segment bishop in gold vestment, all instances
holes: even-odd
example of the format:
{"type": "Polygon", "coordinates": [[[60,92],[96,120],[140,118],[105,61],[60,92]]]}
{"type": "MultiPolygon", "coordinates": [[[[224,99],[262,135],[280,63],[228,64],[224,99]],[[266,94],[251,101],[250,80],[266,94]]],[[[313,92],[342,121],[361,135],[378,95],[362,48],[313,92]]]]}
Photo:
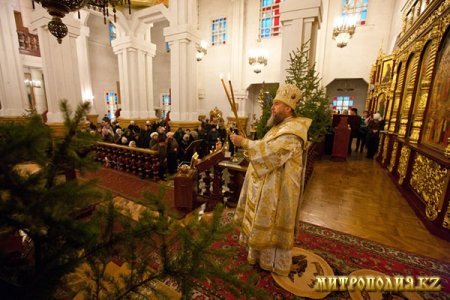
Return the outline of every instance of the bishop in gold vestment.
{"type": "Polygon", "coordinates": [[[245,178],[235,215],[235,219],[241,226],[240,242],[249,248],[248,259],[251,264],[258,263],[263,269],[287,276],[289,274],[292,261],[291,251],[294,244],[294,234],[298,221],[300,199],[302,191],[304,174],[305,147],[307,140],[307,132],[312,120],[305,118],[295,117],[294,112],[295,107],[301,96],[300,91],[293,85],[282,85],[277,92],[272,109],[272,120],[275,124],[262,140],[253,141],[237,136],[230,137],[234,144],[247,150],[250,163],[245,178]]]}

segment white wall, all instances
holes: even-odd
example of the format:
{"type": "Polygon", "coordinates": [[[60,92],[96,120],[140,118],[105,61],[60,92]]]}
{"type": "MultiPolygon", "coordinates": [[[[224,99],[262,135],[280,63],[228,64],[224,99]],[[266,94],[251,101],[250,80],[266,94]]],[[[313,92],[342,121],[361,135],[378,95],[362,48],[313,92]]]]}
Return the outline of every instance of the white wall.
{"type": "Polygon", "coordinates": [[[326,92],[329,97],[331,104],[333,98],[339,96],[352,96],[354,100],[353,107],[357,108],[360,115],[364,111],[367,94],[368,84],[364,80],[360,79],[338,79],[332,81],[326,88],[326,92]]]}
{"type": "Polygon", "coordinates": [[[103,17],[91,15],[88,21],[88,26],[90,29],[90,35],[88,39],[88,51],[93,93],[94,97],[94,106],[100,121],[107,111],[105,96],[106,92],[113,91],[117,92],[117,83],[119,80],[118,65],[117,56],[114,54],[109,41],[109,32],[108,25],[103,24],[103,17]]]}
{"type": "Polygon", "coordinates": [[[275,37],[268,39],[263,39],[258,45],[257,41],[259,28],[259,0],[251,0],[245,1],[244,10],[244,28],[243,61],[231,61],[231,42],[233,34],[231,31],[233,19],[232,18],[232,1],[210,0],[199,0],[199,30],[201,38],[209,41],[210,45],[207,55],[198,63],[199,79],[199,89],[204,96],[204,100],[199,100],[199,113],[207,114],[212,109],[216,106],[222,111],[225,117],[232,116],[231,109],[219,78],[220,73],[223,73],[225,81],[227,81],[227,77],[230,72],[232,64],[243,64],[243,71],[242,82],[236,82],[232,77],[233,89],[247,89],[250,85],[264,82],[278,82],[281,46],[281,37],[275,37]],[[213,20],[222,17],[227,17],[228,40],[226,45],[211,46],[211,25],[213,20]],[[248,63],[248,53],[250,49],[258,48],[258,46],[267,50],[269,54],[268,65],[258,74],[254,73],[251,67],[248,63]]]}
{"type": "Polygon", "coordinates": [[[245,46],[244,50],[245,56],[244,62],[245,66],[245,80],[244,84],[247,89],[252,84],[262,83],[263,81],[268,82],[278,82],[280,77],[280,73],[281,41],[281,36],[272,37],[268,39],[262,39],[260,43],[257,42],[259,34],[259,16],[260,0],[250,0],[246,2],[244,40],[245,38],[245,46]],[[269,57],[267,66],[258,74],[254,73],[252,68],[248,63],[248,54],[249,50],[259,47],[266,49],[269,57]]]}
{"type": "Polygon", "coordinates": [[[32,1],[26,0],[16,0],[15,3],[15,10],[19,11],[21,12],[23,24],[24,26],[29,28],[30,26],[31,21],[32,5],[32,1]]]}
{"type": "Polygon", "coordinates": [[[209,0],[199,0],[199,28],[200,38],[208,41],[209,45],[207,50],[207,54],[202,61],[197,63],[199,75],[199,88],[204,95],[204,99],[199,102],[200,113],[207,114],[216,106],[223,112],[224,116],[229,116],[231,112],[226,96],[220,81],[219,75],[224,73],[224,78],[227,82],[227,77],[231,69],[231,48],[230,44],[231,40],[231,21],[232,13],[231,1],[209,0]],[[211,25],[213,20],[223,17],[227,17],[227,44],[211,46],[211,25]]]}
{"type": "Polygon", "coordinates": [[[155,23],[151,30],[151,39],[152,43],[156,45],[156,53],[153,59],[153,89],[154,107],[161,107],[162,105],[160,97],[160,93],[169,93],[170,85],[170,53],[166,51],[166,43],[163,34],[163,28],[169,26],[168,20],[163,22],[155,23]]]}
{"type": "Polygon", "coordinates": [[[400,33],[402,28],[402,14],[401,10],[407,1],[408,0],[396,0],[394,5],[393,14],[391,25],[390,35],[388,41],[387,53],[389,53],[389,54],[394,50],[395,44],[397,37],[400,33]]]}
{"type": "Polygon", "coordinates": [[[363,78],[367,83],[369,80],[369,74],[371,66],[375,61],[378,55],[380,49],[387,54],[391,38],[394,33],[391,33],[391,22],[396,5],[396,1],[386,0],[370,0],[368,6],[367,24],[357,27],[354,35],[345,48],[338,48],[335,41],[332,38],[332,30],[334,19],[338,17],[341,13],[341,0],[324,0],[325,5],[324,22],[319,32],[319,47],[324,47],[323,57],[318,53],[319,64],[321,68],[318,70],[322,76],[324,86],[328,85],[331,81],[337,78],[363,78]]]}

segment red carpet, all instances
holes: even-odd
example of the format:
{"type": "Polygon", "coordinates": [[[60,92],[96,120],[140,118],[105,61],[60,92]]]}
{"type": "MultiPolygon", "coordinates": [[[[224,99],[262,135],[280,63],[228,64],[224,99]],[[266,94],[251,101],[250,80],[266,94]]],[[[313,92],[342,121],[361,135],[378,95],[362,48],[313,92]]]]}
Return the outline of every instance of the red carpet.
{"type": "MultiPolygon", "coordinates": [[[[418,276],[422,275],[441,276],[442,292],[417,292],[423,299],[450,299],[450,264],[408,253],[367,240],[311,224],[301,222],[301,233],[296,242],[296,247],[305,248],[322,257],[332,268],[335,275],[347,275],[358,269],[371,269],[389,275],[418,276]]],[[[255,266],[254,270],[258,273],[258,281],[257,286],[264,289],[270,293],[271,299],[304,299],[294,295],[278,286],[273,279],[270,273],[255,266]]],[[[247,250],[238,244],[239,232],[235,232],[218,246],[225,247],[237,247],[236,264],[246,264],[247,250]]],[[[217,292],[210,288],[211,284],[205,284],[197,292],[195,299],[235,299],[225,291],[217,292]]],[[[350,299],[350,295],[346,292],[333,292],[324,299],[350,299]]],[[[401,294],[384,295],[383,299],[408,299],[401,294]]],[[[233,211],[227,213],[227,218],[231,220],[233,211]]]]}
{"type": "Polygon", "coordinates": [[[166,184],[159,184],[158,182],[148,179],[142,179],[135,175],[130,174],[112,169],[102,167],[97,171],[84,174],[81,178],[90,179],[94,179],[98,180],[98,186],[112,192],[113,196],[120,195],[128,199],[134,200],[142,198],[143,192],[148,192],[158,194],[161,186],[165,189],[163,200],[173,208],[173,187],[170,186],[169,182],[166,184]]]}
{"type": "MultiPolygon", "coordinates": [[[[425,299],[450,299],[450,264],[432,259],[408,253],[367,240],[307,223],[301,223],[301,232],[296,241],[296,247],[307,249],[322,257],[332,268],[335,275],[347,275],[354,271],[361,269],[370,269],[389,275],[417,276],[421,275],[439,276],[441,280],[442,292],[417,292],[425,299]]],[[[149,180],[143,180],[136,176],[110,169],[103,168],[98,171],[84,175],[83,178],[99,179],[99,186],[112,191],[114,195],[120,195],[131,200],[141,198],[144,191],[159,193],[160,183],[149,180]]],[[[279,287],[272,278],[271,273],[254,267],[258,277],[257,286],[268,291],[272,299],[302,299],[279,287]]],[[[222,290],[218,292],[211,288],[215,282],[197,283],[201,287],[196,290],[193,299],[234,299],[232,295],[226,291],[222,290]]],[[[247,264],[247,250],[238,244],[239,231],[229,235],[226,240],[217,243],[217,247],[236,248],[235,260],[237,264],[247,264]]],[[[166,188],[164,200],[173,205],[173,189],[168,182],[162,182],[166,188]]],[[[350,299],[348,292],[333,292],[325,299],[350,299]]],[[[399,294],[393,295],[383,295],[383,299],[408,299],[399,294]]],[[[228,211],[224,217],[224,222],[230,222],[234,211],[228,211]]],[[[169,279],[165,284],[172,285],[169,279]]]]}

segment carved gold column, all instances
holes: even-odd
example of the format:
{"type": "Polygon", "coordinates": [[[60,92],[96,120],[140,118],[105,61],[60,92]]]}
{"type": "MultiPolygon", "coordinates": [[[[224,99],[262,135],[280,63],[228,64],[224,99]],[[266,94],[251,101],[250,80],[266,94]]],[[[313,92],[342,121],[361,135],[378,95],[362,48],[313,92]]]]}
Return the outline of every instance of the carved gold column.
{"type": "Polygon", "coordinates": [[[409,157],[410,159],[411,150],[408,146],[404,145],[403,145],[400,156],[399,161],[398,170],[399,178],[398,183],[401,185],[405,179],[408,165],[409,157]]]}
{"type": "MultiPolygon", "coordinates": [[[[421,70],[422,75],[423,79],[421,79],[420,86],[418,86],[417,96],[415,101],[418,101],[417,105],[415,106],[414,117],[410,138],[410,142],[417,143],[419,138],[422,125],[424,117],[424,113],[427,103],[427,101],[431,86],[431,80],[436,58],[438,45],[438,39],[434,39],[429,46],[430,47],[427,59],[426,57],[422,58],[427,60],[426,70],[421,70]]],[[[439,34],[439,32],[436,25],[433,30],[432,36],[436,38],[439,34]]]]}
{"type": "Polygon", "coordinates": [[[386,138],[385,139],[386,135],[385,134],[381,134],[380,141],[379,139],[378,147],[377,151],[375,155],[375,159],[376,159],[381,156],[381,152],[382,146],[385,142],[386,138]]]}
{"type": "Polygon", "coordinates": [[[436,162],[420,154],[417,154],[414,161],[410,182],[411,187],[417,192],[421,199],[426,205],[426,215],[428,219],[432,221],[436,219],[438,215],[442,210],[444,201],[445,192],[446,192],[450,174],[447,169],[436,162]]]}
{"type": "Polygon", "coordinates": [[[406,132],[409,121],[409,112],[411,105],[412,98],[416,80],[416,77],[419,60],[420,55],[417,53],[415,53],[410,64],[411,64],[408,68],[408,73],[407,73],[403,98],[401,112],[400,110],[401,115],[399,131],[398,133],[400,137],[405,137],[406,132]]]}
{"type": "Polygon", "coordinates": [[[382,159],[382,165],[384,165],[387,157],[387,151],[390,139],[390,136],[386,134],[385,133],[384,144],[383,142],[382,159]]]}
{"type": "MultiPolygon", "coordinates": [[[[402,89],[404,84],[404,80],[406,68],[406,64],[404,60],[401,65],[401,69],[399,73],[397,84],[395,91],[393,102],[392,118],[391,118],[388,131],[392,133],[396,130],[395,129],[397,121],[397,117],[399,106],[401,94],[402,89]]],[[[395,78],[397,75],[397,71],[394,76],[395,78]]]]}
{"type": "Polygon", "coordinates": [[[391,172],[392,174],[395,165],[396,157],[397,159],[397,154],[398,142],[395,140],[393,144],[392,154],[391,157],[390,162],[388,168],[389,172],[391,172]]]}
{"type": "Polygon", "coordinates": [[[449,201],[447,208],[446,213],[443,220],[442,225],[443,228],[450,229],[450,203],[449,201]]]}
{"type": "MultiPolygon", "coordinates": [[[[394,117],[391,113],[393,109],[395,100],[394,98],[395,92],[395,87],[397,82],[398,76],[396,70],[394,69],[392,80],[390,82],[389,88],[387,91],[387,99],[388,103],[387,108],[385,119],[385,129],[389,131],[389,132],[393,132],[389,129],[391,128],[390,123],[391,123],[391,119],[394,117]]],[[[396,54],[394,51],[393,57],[394,61],[396,57],[396,54]]]]}

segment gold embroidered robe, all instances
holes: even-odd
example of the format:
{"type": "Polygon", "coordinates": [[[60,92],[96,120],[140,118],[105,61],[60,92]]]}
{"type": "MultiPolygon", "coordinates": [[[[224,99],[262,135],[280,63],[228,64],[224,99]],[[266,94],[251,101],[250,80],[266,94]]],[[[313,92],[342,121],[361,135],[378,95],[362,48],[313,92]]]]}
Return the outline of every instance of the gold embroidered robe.
{"type": "Polygon", "coordinates": [[[235,219],[241,226],[241,241],[249,247],[249,262],[254,263],[251,253],[255,250],[276,249],[287,250],[288,255],[283,255],[281,266],[276,267],[275,261],[272,268],[267,265],[267,254],[261,253],[261,257],[266,257],[266,263],[259,262],[262,267],[286,276],[289,271],[291,260],[290,252],[294,244],[294,232],[298,222],[298,211],[303,181],[303,156],[307,138],[307,132],[311,123],[310,119],[297,117],[287,119],[280,124],[274,127],[266,134],[262,140],[245,142],[243,147],[247,150],[250,163],[244,181],[236,210],[235,219]]]}

